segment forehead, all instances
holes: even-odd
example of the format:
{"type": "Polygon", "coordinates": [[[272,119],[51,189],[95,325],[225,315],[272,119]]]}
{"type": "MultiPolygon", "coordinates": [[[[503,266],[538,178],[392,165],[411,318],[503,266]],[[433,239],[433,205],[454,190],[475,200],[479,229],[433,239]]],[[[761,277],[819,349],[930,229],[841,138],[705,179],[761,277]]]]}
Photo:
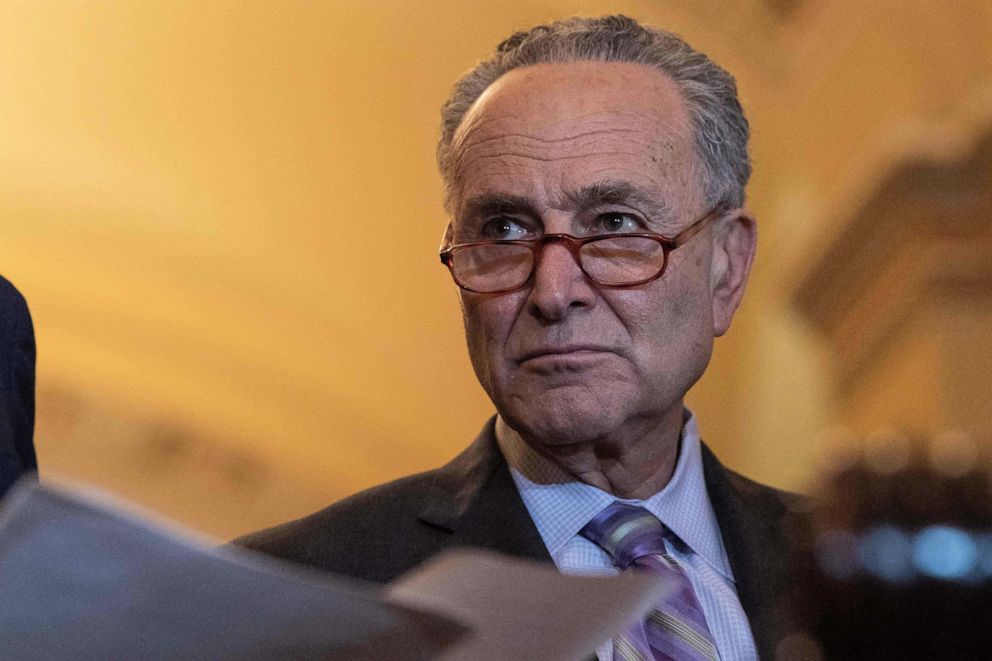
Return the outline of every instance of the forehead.
{"type": "Polygon", "coordinates": [[[666,206],[676,207],[692,203],[701,190],[700,175],[687,109],[675,82],[664,73],[644,65],[629,63],[580,62],[563,64],[545,64],[513,70],[496,81],[468,111],[452,142],[452,200],[456,210],[474,195],[495,193],[536,198],[551,206],[575,198],[574,191],[602,182],[619,182],[664,199],[666,206]]]}

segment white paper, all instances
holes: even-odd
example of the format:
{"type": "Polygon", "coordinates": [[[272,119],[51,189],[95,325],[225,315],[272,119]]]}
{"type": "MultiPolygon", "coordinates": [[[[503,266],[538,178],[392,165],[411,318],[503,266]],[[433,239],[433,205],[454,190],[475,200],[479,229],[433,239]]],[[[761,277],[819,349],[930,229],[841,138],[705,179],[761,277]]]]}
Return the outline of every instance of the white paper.
{"type": "Polygon", "coordinates": [[[290,567],[246,552],[214,550],[214,545],[180,537],[162,527],[112,509],[106,496],[94,498],[38,485],[21,486],[6,499],[0,519],[0,658],[7,660],[40,660],[180,659],[212,661],[227,659],[429,659],[463,632],[453,621],[382,603],[379,588],[290,567]]]}
{"type": "Polygon", "coordinates": [[[670,589],[652,574],[623,574],[617,577],[562,576],[551,563],[537,563],[474,550],[450,550],[386,588],[301,568],[237,548],[216,549],[218,543],[144,514],[128,513],[135,508],[125,502],[93,491],[69,490],[31,484],[17,486],[0,505],[0,660],[24,661],[140,659],[147,660],[303,659],[484,661],[533,659],[571,661],[590,657],[598,645],[623,629],[664,597],[670,589]]]}
{"type": "Polygon", "coordinates": [[[592,657],[597,646],[634,622],[669,593],[672,588],[656,575],[639,572],[607,577],[563,576],[552,565],[505,557],[482,551],[452,551],[441,556],[390,585],[386,593],[391,602],[448,615],[468,625],[471,633],[441,656],[446,661],[501,661],[540,659],[544,661],[573,661],[592,657]]]}

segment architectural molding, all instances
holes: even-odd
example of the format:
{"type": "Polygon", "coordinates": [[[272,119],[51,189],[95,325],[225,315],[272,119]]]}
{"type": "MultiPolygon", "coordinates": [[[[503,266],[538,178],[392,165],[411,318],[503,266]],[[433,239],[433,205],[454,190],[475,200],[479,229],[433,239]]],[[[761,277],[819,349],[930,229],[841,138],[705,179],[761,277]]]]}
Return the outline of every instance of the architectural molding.
{"type": "MultiPolygon", "coordinates": [[[[853,171],[834,204],[816,224],[823,231],[804,257],[806,266],[790,298],[799,314],[826,337],[832,350],[842,408],[866,411],[867,385],[885,382],[885,375],[916,361],[911,373],[931,386],[931,395],[945,407],[952,405],[948,393],[961,392],[954,382],[954,347],[963,343],[992,348],[992,337],[974,317],[992,301],[992,84],[977,88],[951,117],[936,123],[919,122],[900,126],[860,160],[861,167],[853,171]],[[925,361],[920,358],[923,346],[933,346],[933,352],[925,361]],[[917,352],[915,356],[893,356],[893,351],[917,352]]],[[[933,417],[944,417],[938,410],[933,417]]]]}

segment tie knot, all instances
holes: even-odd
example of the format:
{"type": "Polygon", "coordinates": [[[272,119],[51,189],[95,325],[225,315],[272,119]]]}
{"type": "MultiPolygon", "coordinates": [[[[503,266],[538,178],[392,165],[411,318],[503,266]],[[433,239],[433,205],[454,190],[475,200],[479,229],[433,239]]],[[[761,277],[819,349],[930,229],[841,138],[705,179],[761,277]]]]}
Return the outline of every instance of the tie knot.
{"type": "Polygon", "coordinates": [[[662,523],[652,514],[642,507],[615,502],[596,515],[579,533],[605,550],[611,557],[618,568],[622,570],[626,569],[639,558],[649,555],[666,553],[664,539],[665,529],[662,523]]]}

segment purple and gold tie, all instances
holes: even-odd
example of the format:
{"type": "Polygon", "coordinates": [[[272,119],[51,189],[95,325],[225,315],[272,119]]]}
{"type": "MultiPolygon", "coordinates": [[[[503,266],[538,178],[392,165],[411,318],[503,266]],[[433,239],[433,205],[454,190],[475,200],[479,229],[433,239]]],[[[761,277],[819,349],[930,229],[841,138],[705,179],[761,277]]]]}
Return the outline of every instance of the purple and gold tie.
{"type": "Polygon", "coordinates": [[[705,660],[716,661],[719,657],[699,602],[686,575],[673,557],[667,553],[664,541],[665,527],[655,516],[643,508],[618,502],[614,502],[594,517],[579,533],[605,550],[619,570],[640,569],[654,572],[675,586],[675,590],[660,604],[650,610],[645,619],[614,638],[614,661],[692,661],[705,660]]]}

